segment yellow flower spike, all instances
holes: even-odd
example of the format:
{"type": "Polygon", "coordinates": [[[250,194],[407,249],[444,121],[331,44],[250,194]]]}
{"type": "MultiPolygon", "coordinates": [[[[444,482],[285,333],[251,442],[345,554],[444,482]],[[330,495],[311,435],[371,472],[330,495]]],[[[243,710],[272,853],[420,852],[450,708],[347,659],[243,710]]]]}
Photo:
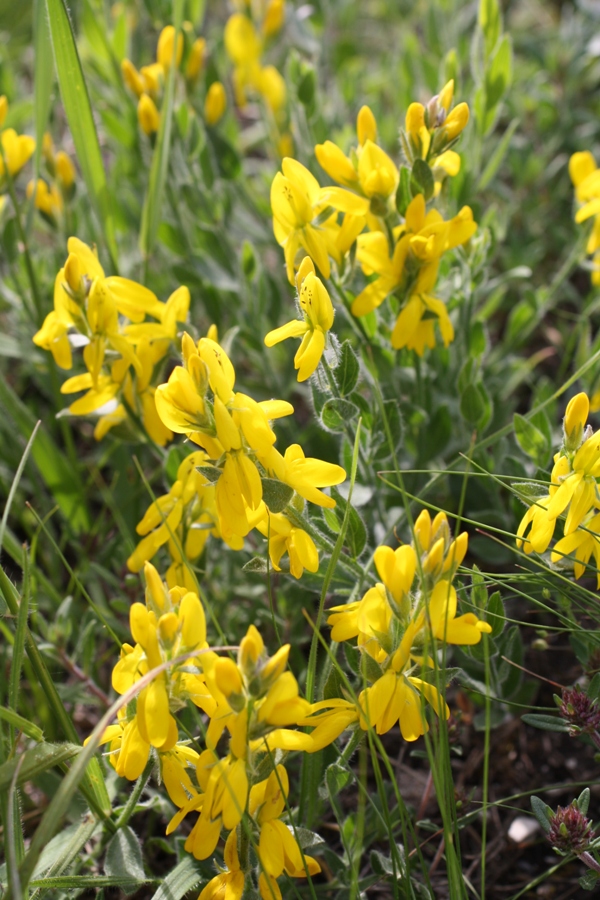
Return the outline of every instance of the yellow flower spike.
{"type": "Polygon", "coordinates": [[[56,174],[64,189],[69,190],[74,183],[76,174],[74,165],[68,155],[63,151],[59,151],[56,155],[56,174]]]}
{"type": "Polygon", "coordinates": [[[198,37],[193,43],[190,49],[185,72],[185,77],[189,82],[193,83],[197,80],[202,69],[206,58],[206,40],[202,37],[198,37]]]}
{"type": "Polygon", "coordinates": [[[576,450],[581,443],[583,434],[590,410],[590,402],[586,393],[581,392],[570,400],[567,406],[563,423],[565,446],[569,451],[576,450]]]}
{"type": "Polygon", "coordinates": [[[207,125],[212,126],[216,125],[225,113],[227,105],[227,98],[224,86],[220,81],[215,81],[210,85],[205,99],[204,110],[204,115],[207,125]]]}
{"type": "Polygon", "coordinates": [[[438,96],[438,104],[448,112],[452,104],[454,93],[454,79],[450,79],[443,87],[438,96]]]}
{"type": "Polygon", "coordinates": [[[470,114],[468,106],[464,101],[452,109],[446,118],[442,126],[444,131],[445,136],[448,141],[454,140],[465,128],[469,120],[470,114]]]}
{"type": "Polygon", "coordinates": [[[142,77],[131,61],[127,59],[123,59],[121,63],[121,69],[124,81],[126,85],[136,96],[139,99],[145,90],[145,83],[142,77]]]}
{"type": "Polygon", "coordinates": [[[262,25],[262,31],[265,37],[272,37],[280,31],[283,25],[285,17],[285,5],[284,0],[270,0],[266,10],[262,25]]]}
{"type": "Polygon", "coordinates": [[[357,118],[357,133],[358,141],[361,146],[365,144],[368,140],[375,143],[377,138],[377,126],[375,118],[369,106],[363,105],[359,111],[357,118]]]}
{"type": "Polygon", "coordinates": [[[147,93],[143,93],[140,97],[137,109],[138,121],[142,130],[148,137],[158,131],[160,124],[160,114],[153,100],[147,93]]]}
{"type": "Polygon", "coordinates": [[[8,111],[8,103],[7,99],[5,95],[0,95],[0,129],[4,124],[8,111]]]}
{"type": "MultiPolygon", "coordinates": [[[[168,25],[164,27],[159,36],[156,56],[157,62],[161,65],[166,73],[172,64],[174,51],[175,33],[175,29],[173,25],[168,25]]],[[[179,67],[183,55],[184,41],[183,35],[180,31],[177,37],[177,45],[175,61],[175,66],[179,67]]]]}

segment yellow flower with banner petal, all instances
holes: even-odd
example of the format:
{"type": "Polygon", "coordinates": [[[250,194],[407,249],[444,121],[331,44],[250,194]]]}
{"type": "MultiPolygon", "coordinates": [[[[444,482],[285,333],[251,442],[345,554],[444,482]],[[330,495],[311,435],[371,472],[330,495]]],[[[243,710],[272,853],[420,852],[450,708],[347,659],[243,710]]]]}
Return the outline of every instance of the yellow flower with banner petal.
{"type": "Polygon", "coordinates": [[[287,553],[289,557],[290,572],[297,580],[302,576],[304,569],[314,573],[318,571],[319,565],[319,556],[317,548],[311,536],[303,529],[295,526],[284,514],[268,512],[265,518],[257,522],[256,527],[268,540],[268,549],[271,563],[276,571],[280,571],[280,564],[282,556],[287,553]]]}
{"type": "Polygon", "coordinates": [[[311,258],[324,277],[328,278],[330,274],[329,256],[337,256],[336,241],[339,229],[336,210],[358,216],[366,216],[370,201],[342,188],[331,187],[322,189],[314,177],[302,164],[291,158],[285,158],[282,162],[282,171],[276,174],[271,187],[271,205],[273,213],[273,227],[276,240],[284,249],[288,278],[293,285],[297,253],[302,248],[311,258]]]}
{"type": "Polygon", "coordinates": [[[327,291],[321,280],[316,276],[314,266],[310,257],[305,257],[299,268],[296,279],[300,307],[305,320],[294,320],[268,333],[264,340],[266,345],[270,347],[290,337],[301,337],[302,341],[294,359],[294,365],[298,372],[298,382],[304,381],[314,373],[320,361],[326,345],[327,335],[333,324],[334,309],[327,291]]]}
{"type": "MultiPolygon", "coordinates": [[[[467,536],[464,532],[453,540],[445,513],[439,513],[433,521],[424,509],[415,521],[413,543],[393,550],[389,547],[378,547],[373,557],[382,582],[367,590],[361,601],[331,608],[328,621],[332,628],[332,641],[357,639],[358,650],[369,655],[380,668],[381,676],[369,677],[374,682],[364,689],[358,697],[361,728],[373,727],[382,735],[399,722],[403,739],[413,742],[429,728],[422,706],[426,700],[439,716],[450,714],[437,688],[426,679],[422,669],[434,667],[433,656],[436,642],[463,645],[479,644],[482,633],[490,633],[491,627],[470,611],[457,617],[457,595],[451,581],[467,550],[467,536]]],[[[331,711],[332,727],[336,716],[347,715],[342,706],[339,712],[331,711]]]]}
{"type": "Polygon", "coordinates": [[[234,828],[230,833],[225,844],[224,853],[224,862],[227,870],[220,873],[209,881],[200,893],[198,900],[236,900],[241,900],[244,889],[245,877],[241,870],[237,847],[238,834],[234,828]]]}

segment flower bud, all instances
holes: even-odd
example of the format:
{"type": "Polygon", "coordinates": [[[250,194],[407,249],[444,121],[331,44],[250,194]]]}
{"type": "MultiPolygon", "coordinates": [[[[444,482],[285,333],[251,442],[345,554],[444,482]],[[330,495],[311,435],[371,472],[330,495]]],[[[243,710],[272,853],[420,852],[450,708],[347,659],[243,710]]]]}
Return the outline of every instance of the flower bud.
{"type": "Polygon", "coordinates": [[[79,257],[73,253],[70,252],[64,267],[64,273],[67,284],[73,294],[76,295],[81,291],[81,279],[83,274],[79,257]]]}
{"type": "Polygon", "coordinates": [[[121,63],[121,69],[124,81],[127,87],[139,98],[144,91],[144,82],[140,74],[131,61],[127,59],[123,59],[121,63]]]}
{"type": "Polygon", "coordinates": [[[267,8],[263,22],[262,27],[263,34],[267,37],[271,37],[280,31],[283,25],[285,17],[285,11],[284,0],[271,0],[267,8]]]}
{"type": "Polygon", "coordinates": [[[447,141],[452,141],[461,133],[468,123],[470,114],[468,106],[464,101],[455,107],[448,115],[444,123],[444,134],[447,141]]]}
{"type": "Polygon", "coordinates": [[[563,423],[564,441],[566,449],[572,451],[577,449],[580,445],[582,441],[584,428],[588,417],[590,404],[589,399],[586,393],[581,392],[570,400],[567,406],[563,423]]]}
{"type": "Polygon", "coordinates": [[[584,852],[589,846],[595,835],[592,829],[592,823],[578,808],[575,802],[566,807],[558,807],[555,813],[551,814],[549,818],[550,829],[547,836],[554,848],[562,854],[571,852],[578,855],[584,852]]]}
{"type": "Polygon", "coordinates": [[[230,658],[220,658],[215,662],[214,669],[214,676],[218,687],[228,700],[232,694],[242,694],[243,685],[241,675],[239,670],[235,663],[230,658]]]}
{"type": "Polygon", "coordinates": [[[160,123],[160,115],[152,98],[148,94],[143,93],[140,98],[138,105],[138,120],[141,128],[147,136],[151,136],[158,130],[160,123]]]}
{"type": "Polygon", "coordinates": [[[144,565],[144,575],[146,582],[146,604],[148,608],[160,614],[166,611],[169,607],[169,597],[166,588],[161,579],[157,570],[150,562],[146,561],[144,565]]]}
{"type": "Polygon", "coordinates": [[[581,732],[588,734],[593,734],[600,731],[600,708],[597,703],[588,696],[586,692],[577,686],[573,688],[563,689],[561,703],[559,707],[560,714],[571,726],[570,733],[572,737],[581,732]]]}
{"type": "Polygon", "coordinates": [[[0,95],[0,128],[4,125],[8,110],[8,103],[7,99],[5,95],[0,95]]]}
{"type": "Polygon", "coordinates": [[[223,85],[220,81],[216,81],[211,84],[206,96],[204,107],[204,112],[206,123],[210,126],[214,126],[222,117],[225,112],[227,104],[227,99],[225,89],[223,85]]]}
{"type": "MultiPolygon", "coordinates": [[[[173,25],[168,25],[162,30],[158,40],[157,51],[157,61],[163,68],[166,72],[170,68],[173,57],[175,34],[175,29],[173,25]]],[[[175,64],[176,68],[180,65],[182,57],[184,40],[181,31],[177,36],[177,46],[175,64]]]]}
{"type": "Polygon", "coordinates": [[[172,611],[161,616],[158,621],[158,627],[161,643],[169,647],[173,644],[179,628],[179,617],[172,611]]]}
{"type": "Polygon", "coordinates": [[[258,661],[264,650],[264,643],[260,634],[252,624],[248,629],[247,633],[241,641],[238,654],[238,662],[241,669],[247,678],[251,678],[258,661]]]}
{"type": "Polygon", "coordinates": [[[452,103],[454,92],[454,79],[450,79],[441,90],[437,98],[439,106],[446,110],[447,114],[449,111],[452,103]]]}
{"type": "Polygon", "coordinates": [[[367,105],[363,105],[359,111],[357,118],[357,134],[359,143],[361,146],[365,144],[367,140],[371,140],[375,144],[377,136],[377,127],[375,118],[371,110],[367,105]]]}
{"type": "Polygon", "coordinates": [[[68,155],[63,151],[59,151],[56,155],[55,161],[56,167],[56,174],[64,190],[68,192],[74,183],[76,174],[74,165],[68,155]]]}
{"type": "Polygon", "coordinates": [[[193,43],[190,50],[187,62],[185,74],[186,78],[189,82],[195,82],[199,75],[205,60],[206,50],[206,40],[202,37],[198,37],[193,43]]]}

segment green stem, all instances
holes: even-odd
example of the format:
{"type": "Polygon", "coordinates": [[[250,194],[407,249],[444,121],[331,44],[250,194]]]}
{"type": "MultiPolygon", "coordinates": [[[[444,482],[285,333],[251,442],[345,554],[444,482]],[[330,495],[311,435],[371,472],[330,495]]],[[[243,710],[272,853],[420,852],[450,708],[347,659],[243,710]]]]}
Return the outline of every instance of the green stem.
{"type": "Polygon", "coordinates": [[[138,802],[146,786],[152,772],[155,763],[152,753],[150,753],[147,763],[142,773],[137,780],[133,789],[121,814],[115,824],[115,828],[118,829],[125,827],[134,813],[138,802]]]}

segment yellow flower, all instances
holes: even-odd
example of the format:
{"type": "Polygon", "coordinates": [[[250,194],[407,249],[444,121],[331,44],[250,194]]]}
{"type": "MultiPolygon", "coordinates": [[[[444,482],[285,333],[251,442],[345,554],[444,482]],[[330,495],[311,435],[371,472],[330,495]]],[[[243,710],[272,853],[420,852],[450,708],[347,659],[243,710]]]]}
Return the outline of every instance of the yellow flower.
{"type": "Polygon", "coordinates": [[[262,25],[262,31],[265,37],[271,37],[281,30],[285,17],[285,5],[284,0],[270,0],[266,10],[262,25]]]}
{"type": "Polygon", "coordinates": [[[142,130],[146,135],[150,136],[157,132],[160,126],[160,114],[152,98],[146,93],[142,93],[139,99],[137,110],[139,124],[142,130]]]}
{"type": "Polygon", "coordinates": [[[552,496],[548,508],[548,518],[555,519],[568,508],[564,529],[565,536],[576,530],[592,507],[600,507],[596,478],[600,476],[600,430],[585,440],[576,452],[572,460],[571,469],[568,473],[557,472],[556,476],[559,486],[552,496]]]}
{"type": "Polygon", "coordinates": [[[598,514],[592,517],[575,531],[567,535],[557,542],[552,551],[551,558],[552,563],[570,562],[574,555],[574,574],[576,579],[581,578],[592,555],[594,556],[597,581],[597,589],[600,590],[600,515],[598,514]]]}
{"type": "Polygon", "coordinates": [[[284,873],[291,877],[306,877],[305,864],[311,876],[320,872],[321,868],[315,859],[303,853],[293,833],[279,818],[284,814],[289,788],[288,774],[282,765],[278,765],[271,773],[268,779],[253,788],[254,797],[251,792],[250,809],[256,804],[258,809],[255,815],[260,831],[258,846],[258,856],[262,871],[259,877],[259,890],[263,900],[271,900],[273,890],[275,897],[281,898],[281,893],[275,880],[284,873]]]}
{"type": "MultiPolygon", "coordinates": [[[[157,61],[166,73],[170,67],[173,59],[175,38],[175,29],[173,25],[167,25],[162,30],[159,36],[156,55],[157,61]]],[[[183,53],[184,43],[183,35],[180,31],[177,37],[177,44],[175,60],[175,65],[177,69],[180,65],[183,53]]]]}
{"type": "Polygon", "coordinates": [[[35,149],[35,139],[27,135],[18,135],[15,130],[10,128],[3,131],[0,136],[0,141],[2,145],[3,158],[0,155],[0,179],[4,178],[5,174],[5,163],[9,173],[14,178],[32,156],[35,149]]]}
{"type": "Polygon", "coordinates": [[[143,537],[136,549],[126,562],[131,572],[138,572],[147,560],[151,560],[163,544],[168,544],[172,558],[180,562],[180,554],[172,535],[177,537],[188,561],[193,561],[199,557],[210,533],[215,533],[216,512],[215,501],[215,489],[196,468],[205,464],[208,458],[203,451],[194,451],[179,466],[176,480],[168,493],[159,497],[150,506],[136,528],[137,533],[143,537]]]}
{"type": "Polygon", "coordinates": [[[244,888],[244,875],[240,868],[237,846],[237,830],[233,829],[229,835],[225,844],[224,853],[224,860],[227,870],[220,873],[208,882],[200,893],[198,900],[241,900],[244,888]]]}
{"type": "Polygon", "coordinates": [[[276,113],[285,105],[287,94],[287,90],[285,81],[281,74],[272,64],[260,69],[255,85],[260,94],[263,96],[267,104],[272,111],[276,113]]]}
{"type": "MultiPolygon", "coordinates": [[[[448,162],[448,157],[442,162],[448,151],[448,147],[459,135],[466,126],[469,119],[469,109],[467,104],[463,102],[451,109],[454,92],[454,81],[450,80],[442,89],[439,94],[433,97],[426,106],[416,102],[411,103],[406,114],[404,131],[401,138],[407,159],[412,164],[416,158],[426,160],[430,165],[445,168],[448,162]]],[[[460,158],[455,154],[446,172],[450,175],[456,174],[460,167],[460,158]]]]}
{"type": "Polygon", "coordinates": [[[271,203],[275,238],[284,250],[289,283],[294,283],[294,270],[297,252],[302,248],[312,259],[324,277],[328,278],[330,274],[329,254],[336,255],[335,242],[338,230],[336,213],[333,208],[356,215],[365,215],[368,210],[368,201],[340,188],[321,188],[312,174],[300,162],[286,157],[282,162],[282,172],[276,173],[271,188],[271,203]],[[329,208],[333,209],[330,215],[326,214],[329,208]]]}
{"type": "Polygon", "coordinates": [[[203,67],[206,55],[206,40],[202,37],[198,37],[193,43],[190,50],[186,66],[185,75],[187,80],[192,83],[196,81],[203,67]]]}
{"type": "Polygon", "coordinates": [[[75,168],[69,156],[63,151],[59,151],[56,155],[55,160],[56,175],[63,191],[68,193],[71,189],[74,183],[76,175],[75,168]]]}
{"type": "Polygon", "coordinates": [[[223,85],[220,81],[215,81],[210,86],[207,93],[204,106],[204,114],[206,122],[210,126],[214,126],[221,119],[225,112],[227,104],[227,99],[225,89],[223,85]]]}
{"type": "Polygon", "coordinates": [[[136,68],[129,59],[123,59],[121,63],[121,70],[125,84],[139,99],[146,89],[145,81],[136,68]]]}
{"type": "Polygon", "coordinates": [[[8,112],[8,103],[7,99],[5,95],[0,95],[0,128],[3,126],[8,112]]]}
{"type": "Polygon", "coordinates": [[[305,568],[314,573],[318,571],[319,563],[318,551],[310,535],[302,529],[294,526],[284,514],[268,512],[265,518],[257,522],[256,527],[265,536],[270,540],[268,546],[271,563],[276,571],[280,571],[280,562],[283,555],[288,552],[291,575],[298,579],[301,577],[305,568]]]}
{"type": "Polygon", "coordinates": [[[334,315],[334,309],[327,291],[320,279],[316,276],[313,263],[309,257],[305,257],[298,271],[297,280],[300,307],[304,315],[304,321],[294,320],[268,333],[264,340],[266,345],[270,347],[290,337],[302,337],[302,341],[294,359],[294,365],[298,372],[298,382],[304,381],[314,373],[320,361],[325,348],[327,333],[332,327],[334,315]]]}
{"type": "Polygon", "coordinates": [[[314,458],[306,458],[300,445],[294,444],[287,448],[283,457],[273,446],[268,452],[261,456],[261,461],[266,468],[273,473],[276,478],[293,488],[298,494],[308,501],[327,508],[335,508],[335,501],[318,489],[339,484],[345,480],[346,472],[342,467],[314,458]]]}
{"type": "Polygon", "coordinates": [[[35,208],[52,220],[56,221],[62,213],[64,204],[63,203],[62,195],[56,186],[49,187],[42,177],[37,179],[37,187],[35,181],[30,181],[27,187],[27,197],[32,197],[35,190],[35,208]]]}

